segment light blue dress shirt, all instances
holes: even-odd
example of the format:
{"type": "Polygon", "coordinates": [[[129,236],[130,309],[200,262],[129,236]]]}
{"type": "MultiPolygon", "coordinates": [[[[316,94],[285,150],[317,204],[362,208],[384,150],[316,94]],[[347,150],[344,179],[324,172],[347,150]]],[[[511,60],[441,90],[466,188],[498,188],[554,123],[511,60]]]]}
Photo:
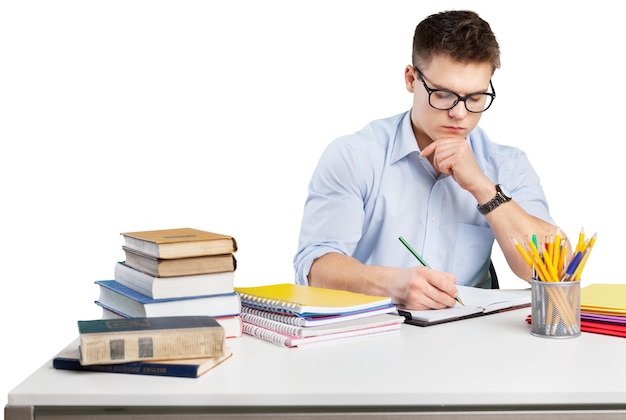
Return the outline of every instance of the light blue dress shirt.
{"type": "MultiPolygon", "coordinates": [[[[389,118],[374,121],[356,133],[336,139],[323,153],[310,181],[308,197],[305,204],[298,249],[294,259],[296,283],[308,285],[308,274],[314,260],[327,253],[334,252],[350,255],[365,264],[407,268],[420,264],[398,239],[402,235],[432,268],[456,274],[457,284],[490,288],[489,265],[494,236],[483,215],[478,212],[476,199],[447,175],[437,177],[428,159],[421,157],[411,125],[410,111],[389,118]]],[[[492,181],[503,185],[510,191],[513,198],[527,213],[554,224],[540,181],[525,153],[516,148],[492,143],[478,126],[467,138],[479,166],[492,181]]]]}

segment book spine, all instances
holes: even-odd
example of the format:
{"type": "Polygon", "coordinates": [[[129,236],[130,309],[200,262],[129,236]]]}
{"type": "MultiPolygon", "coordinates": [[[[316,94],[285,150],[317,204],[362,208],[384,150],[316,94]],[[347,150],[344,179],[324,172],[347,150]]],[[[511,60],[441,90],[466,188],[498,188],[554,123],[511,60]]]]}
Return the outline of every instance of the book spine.
{"type": "Polygon", "coordinates": [[[137,361],[145,361],[169,359],[202,358],[219,356],[223,355],[225,339],[223,326],[216,327],[202,328],[192,328],[181,330],[154,330],[132,331],[120,333],[106,333],[80,334],[80,357],[82,365],[105,364],[113,364],[137,361]]]}
{"type": "Polygon", "coordinates": [[[305,326],[305,321],[303,318],[293,315],[286,315],[259,309],[245,306],[242,306],[241,313],[247,313],[251,314],[272,320],[283,323],[299,327],[305,326]]]}
{"type": "Polygon", "coordinates": [[[162,376],[182,377],[195,378],[199,376],[198,367],[195,365],[182,365],[142,362],[135,362],[119,364],[97,365],[82,365],[79,360],[71,359],[53,359],[53,368],[64,370],[88,371],[132,374],[162,376]]]}
{"type": "Polygon", "coordinates": [[[253,314],[245,313],[241,313],[242,321],[262,327],[271,330],[281,333],[293,336],[301,337],[301,327],[297,327],[292,325],[286,324],[259,316],[253,314]]]}
{"type": "Polygon", "coordinates": [[[264,340],[273,343],[282,347],[290,347],[288,337],[282,335],[278,333],[250,323],[243,322],[244,333],[264,340]]]}

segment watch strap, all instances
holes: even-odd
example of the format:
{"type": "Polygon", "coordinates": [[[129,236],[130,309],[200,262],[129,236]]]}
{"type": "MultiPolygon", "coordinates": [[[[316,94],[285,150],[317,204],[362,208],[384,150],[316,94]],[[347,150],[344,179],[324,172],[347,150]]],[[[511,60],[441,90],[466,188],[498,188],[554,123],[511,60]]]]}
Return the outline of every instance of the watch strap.
{"type": "Polygon", "coordinates": [[[511,200],[511,197],[506,195],[502,190],[500,184],[496,184],[496,196],[486,203],[482,205],[477,205],[478,210],[481,214],[485,215],[492,211],[498,207],[502,204],[511,200]]]}

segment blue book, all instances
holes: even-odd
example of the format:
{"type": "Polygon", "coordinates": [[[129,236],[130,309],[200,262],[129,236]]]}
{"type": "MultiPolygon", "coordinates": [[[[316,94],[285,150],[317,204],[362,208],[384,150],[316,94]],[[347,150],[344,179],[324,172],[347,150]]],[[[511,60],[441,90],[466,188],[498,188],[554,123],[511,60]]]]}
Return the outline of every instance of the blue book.
{"type": "Polygon", "coordinates": [[[204,315],[216,317],[239,315],[241,311],[241,300],[239,294],[235,292],[220,294],[160,299],[153,299],[123,285],[113,280],[101,280],[94,282],[100,286],[100,294],[96,304],[106,309],[133,317],[149,317],[195,315],[204,315]]]}
{"type": "Polygon", "coordinates": [[[78,349],[69,349],[62,352],[53,358],[52,364],[55,369],[94,372],[100,372],[164,376],[195,378],[200,376],[232,356],[232,352],[226,348],[222,356],[209,358],[174,360],[139,362],[133,362],[118,364],[82,365],[80,361],[79,353],[78,349]]]}

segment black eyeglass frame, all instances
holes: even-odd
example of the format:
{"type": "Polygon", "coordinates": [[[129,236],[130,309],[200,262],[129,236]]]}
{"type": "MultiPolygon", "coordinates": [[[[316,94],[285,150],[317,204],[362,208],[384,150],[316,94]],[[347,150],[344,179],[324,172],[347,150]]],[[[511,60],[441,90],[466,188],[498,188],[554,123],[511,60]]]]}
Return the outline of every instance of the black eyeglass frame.
{"type": "Polygon", "coordinates": [[[467,111],[471,113],[481,113],[485,111],[490,108],[494,101],[496,96],[496,93],[491,78],[489,82],[492,93],[486,92],[478,92],[474,93],[464,96],[462,96],[450,90],[446,89],[433,89],[428,86],[425,81],[422,73],[415,65],[413,67],[417,74],[425,89],[429,95],[429,104],[433,109],[442,110],[449,110],[455,107],[458,103],[462,101],[467,111]],[[431,97],[433,92],[445,92],[456,96],[456,99],[450,107],[446,108],[439,108],[434,106],[431,101],[431,97]],[[491,100],[487,107],[481,111],[473,111],[468,108],[466,100],[475,95],[486,95],[491,97],[491,100]]]}

